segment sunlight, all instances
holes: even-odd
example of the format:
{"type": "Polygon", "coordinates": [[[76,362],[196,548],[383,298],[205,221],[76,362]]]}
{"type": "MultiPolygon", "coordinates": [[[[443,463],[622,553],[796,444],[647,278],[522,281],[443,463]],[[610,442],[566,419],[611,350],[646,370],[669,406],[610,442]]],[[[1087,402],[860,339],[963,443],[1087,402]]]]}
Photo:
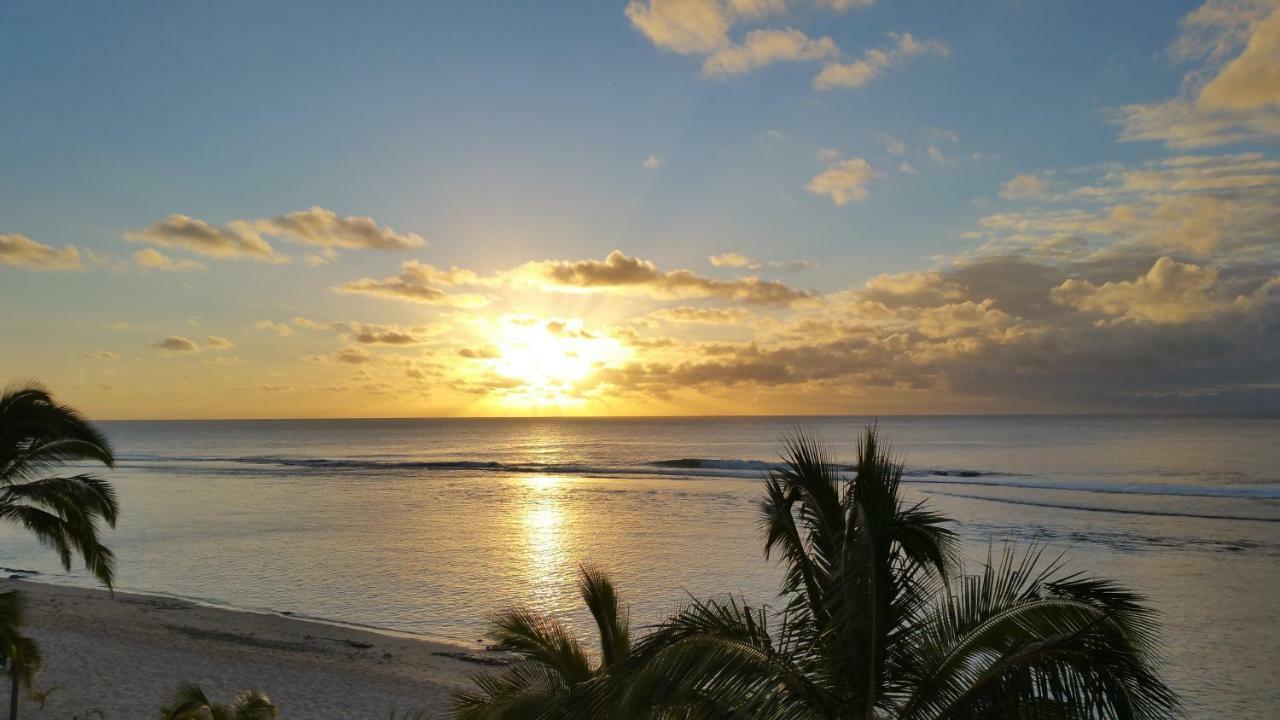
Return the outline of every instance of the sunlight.
{"type": "Polygon", "coordinates": [[[561,482],[562,478],[556,476],[538,475],[529,478],[527,482],[529,486],[537,490],[549,490],[557,487],[561,482]]]}
{"type": "Polygon", "coordinates": [[[505,399],[508,404],[527,406],[548,403],[558,405],[573,405],[585,402],[580,384],[605,363],[626,357],[626,349],[614,338],[585,331],[580,319],[565,320],[540,318],[532,316],[505,316],[491,341],[498,351],[493,370],[504,377],[520,383],[505,399]]]}
{"type": "Polygon", "coordinates": [[[525,556],[519,566],[525,576],[528,591],[541,605],[555,607],[561,603],[559,596],[563,591],[563,576],[568,563],[561,541],[563,510],[557,494],[543,494],[526,508],[523,515],[525,556]]]}

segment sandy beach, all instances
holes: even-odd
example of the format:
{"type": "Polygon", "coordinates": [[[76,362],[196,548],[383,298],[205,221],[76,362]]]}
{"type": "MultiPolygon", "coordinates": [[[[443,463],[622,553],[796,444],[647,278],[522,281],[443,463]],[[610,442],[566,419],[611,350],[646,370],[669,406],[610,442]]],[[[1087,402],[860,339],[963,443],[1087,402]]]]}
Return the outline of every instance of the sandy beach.
{"type": "Polygon", "coordinates": [[[152,718],[180,682],[197,682],[214,701],[224,701],[243,688],[262,688],[279,707],[282,718],[330,719],[387,718],[393,709],[419,709],[442,716],[452,690],[467,683],[470,676],[498,659],[463,647],[274,615],[209,607],[171,598],[6,580],[2,589],[19,589],[27,599],[26,631],[40,642],[46,662],[37,682],[40,689],[54,688],[44,707],[23,696],[20,717],[68,719],[97,708],[109,720],[152,718]],[[468,660],[448,656],[461,653],[468,660]]]}

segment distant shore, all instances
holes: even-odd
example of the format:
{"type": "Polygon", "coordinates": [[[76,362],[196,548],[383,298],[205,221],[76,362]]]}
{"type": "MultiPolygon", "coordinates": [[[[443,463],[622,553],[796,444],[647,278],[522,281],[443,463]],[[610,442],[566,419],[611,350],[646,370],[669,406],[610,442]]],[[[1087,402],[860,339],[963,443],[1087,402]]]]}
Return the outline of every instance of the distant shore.
{"type": "Polygon", "coordinates": [[[199,683],[214,701],[225,701],[244,688],[261,688],[274,700],[284,718],[334,719],[387,718],[393,710],[425,710],[438,717],[446,710],[451,691],[469,684],[469,677],[502,659],[474,648],[264,613],[210,607],[168,597],[68,587],[12,579],[0,582],[0,590],[19,589],[27,600],[25,630],[41,644],[45,665],[36,682],[41,690],[52,688],[44,708],[24,696],[21,718],[69,718],[97,709],[109,720],[129,720],[153,717],[181,682],[199,683]]]}

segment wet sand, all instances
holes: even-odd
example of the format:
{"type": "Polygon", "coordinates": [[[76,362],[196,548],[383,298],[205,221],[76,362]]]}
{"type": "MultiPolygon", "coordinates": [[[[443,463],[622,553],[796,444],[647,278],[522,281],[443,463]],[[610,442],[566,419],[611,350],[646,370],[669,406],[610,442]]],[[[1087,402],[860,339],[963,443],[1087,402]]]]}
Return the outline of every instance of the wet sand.
{"type": "Polygon", "coordinates": [[[27,600],[26,631],[40,643],[45,663],[36,684],[41,689],[53,688],[42,710],[34,700],[23,696],[21,718],[69,718],[97,709],[109,720],[153,718],[181,682],[196,682],[216,701],[224,702],[244,688],[261,688],[278,705],[282,717],[322,719],[388,718],[393,710],[426,710],[433,716],[442,716],[452,690],[469,684],[469,676],[503,660],[481,650],[410,637],[402,637],[270,614],[215,608],[170,598],[7,580],[0,589],[19,589],[27,600]]]}

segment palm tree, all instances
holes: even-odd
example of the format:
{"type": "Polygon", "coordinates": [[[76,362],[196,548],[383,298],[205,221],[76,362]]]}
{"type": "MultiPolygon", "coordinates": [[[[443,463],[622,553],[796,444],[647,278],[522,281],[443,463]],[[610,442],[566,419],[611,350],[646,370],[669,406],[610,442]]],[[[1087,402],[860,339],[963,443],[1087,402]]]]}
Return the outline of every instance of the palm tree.
{"type": "Polygon", "coordinates": [[[452,717],[464,720],[579,718],[606,717],[606,711],[620,687],[631,657],[631,646],[628,613],[620,607],[615,587],[606,575],[592,566],[584,565],[579,567],[579,590],[583,600],[594,619],[599,633],[600,651],[599,661],[595,663],[564,624],[532,609],[518,608],[503,611],[493,619],[489,637],[494,640],[493,648],[516,653],[518,660],[499,674],[482,674],[474,677],[478,690],[455,695],[452,717]]]}
{"type": "Polygon", "coordinates": [[[114,490],[109,483],[90,474],[48,477],[43,476],[68,462],[95,461],[112,468],[114,459],[107,439],[73,409],[55,403],[48,392],[38,385],[10,386],[0,394],[0,520],[20,523],[57,552],[64,568],[70,570],[73,554],[81,555],[87,570],[109,588],[114,579],[114,557],[99,540],[100,521],[114,527],[119,511],[114,490]]]}
{"type": "MultiPolygon", "coordinates": [[[[20,523],[46,544],[54,547],[64,568],[70,570],[73,554],[79,554],[90,572],[110,589],[115,574],[112,552],[99,542],[99,522],[104,521],[113,528],[119,511],[114,491],[108,483],[87,473],[54,478],[42,476],[67,462],[95,461],[111,467],[114,461],[107,439],[72,409],[55,403],[47,391],[37,385],[11,386],[0,393],[0,520],[20,523]]],[[[0,592],[0,653],[11,660],[9,674],[31,692],[33,678],[42,663],[37,643],[18,632],[22,619],[22,599],[17,591],[0,592]]]]}
{"type": "Polygon", "coordinates": [[[213,703],[199,686],[194,684],[184,684],[178,688],[170,705],[160,709],[160,720],[274,720],[277,716],[277,708],[265,694],[257,690],[245,690],[240,693],[227,705],[213,703]]]}
{"type": "Polygon", "coordinates": [[[11,659],[8,675],[30,693],[35,692],[34,679],[42,664],[42,658],[37,642],[22,635],[19,630],[23,622],[24,602],[20,593],[14,591],[0,592],[0,660],[7,658],[11,659]]]}
{"type": "Polygon", "coordinates": [[[844,474],[815,440],[800,433],[787,442],[784,468],[769,477],[759,514],[767,555],[778,554],[786,567],[781,611],[753,608],[739,600],[696,601],[659,626],[633,649],[637,664],[616,714],[625,717],[910,719],[1044,718],[1048,719],[1169,718],[1178,715],[1178,700],[1155,672],[1156,624],[1140,597],[1108,581],[1064,573],[1059,562],[1043,563],[1034,549],[1019,557],[1009,550],[974,575],[956,577],[955,536],[944,517],[900,498],[901,465],[894,462],[871,427],[859,443],[856,474],[844,474]]]}

